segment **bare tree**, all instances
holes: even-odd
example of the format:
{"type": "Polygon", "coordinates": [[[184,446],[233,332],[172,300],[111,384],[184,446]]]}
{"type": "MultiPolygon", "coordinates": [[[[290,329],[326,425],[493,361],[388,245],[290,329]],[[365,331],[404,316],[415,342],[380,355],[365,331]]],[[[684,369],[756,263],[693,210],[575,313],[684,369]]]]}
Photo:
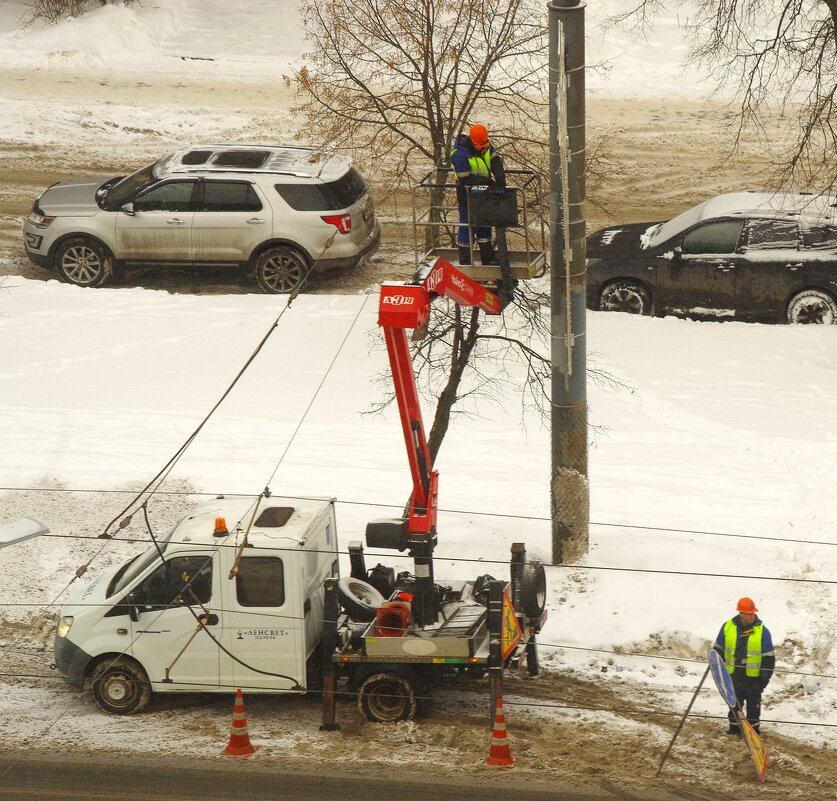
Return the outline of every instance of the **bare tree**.
{"type": "MultiPolygon", "coordinates": [[[[31,13],[24,19],[24,23],[29,23],[37,19],[43,19],[51,22],[55,22],[67,16],[77,17],[94,7],[100,7],[108,4],[109,0],[34,0],[31,4],[31,13]]],[[[135,0],[120,0],[128,5],[132,4],[135,0]]]]}
{"type": "MultiPolygon", "coordinates": [[[[307,65],[287,80],[304,94],[297,112],[304,116],[306,136],[313,132],[320,145],[338,147],[380,171],[393,189],[411,187],[424,175],[445,163],[457,135],[475,121],[487,123],[493,144],[502,149],[508,163],[527,168],[535,161],[546,164],[545,111],[548,91],[545,5],[539,0],[419,0],[407,4],[393,0],[358,0],[349,4],[303,0],[303,20],[312,48],[307,65]]],[[[526,314],[515,316],[517,328],[512,332],[508,313],[502,321],[483,322],[481,315],[441,302],[434,304],[427,337],[415,346],[417,370],[438,397],[434,421],[428,437],[432,457],[436,455],[447,430],[455,404],[467,393],[500,393],[502,367],[509,358],[523,359],[527,371],[523,397],[532,399],[537,386],[541,404],[549,385],[549,362],[526,344],[533,332],[547,330],[542,302],[531,296],[514,304],[526,314]],[[481,371],[482,356],[493,355],[491,377],[481,371]]],[[[440,220],[431,213],[442,206],[444,187],[430,194],[431,224],[440,220]]],[[[443,187],[448,174],[439,171],[432,182],[443,187]]]]}
{"type": "MultiPolygon", "coordinates": [[[[837,0],[812,1],[794,0],[673,0],[669,5],[694,7],[695,13],[686,25],[693,43],[690,56],[692,62],[705,68],[720,88],[736,87],[736,145],[745,130],[764,132],[766,115],[778,108],[797,123],[797,133],[777,165],[780,180],[806,185],[833,186],[837,181],[837,107],[835,103],[837,67],[837,0]]],[[[653,28],[654,18],[666,9],[662,0],[643,0],[639,5],[611,21],[615,23],[633,25],[645,32],[653,28]]]]}
{"type": "MultiPolygon", "coordinates": [[[[488,123],[493,143],[519,164],[526,163],[519,157],[533,146],[544,148],[542,109],[546,102],[546,12],[539,0],[417,0],[411,4],[387,0],[356,0],[350,3],[302,1],[303,22],[313,49],[307,56],[309,64],[288,79],[306,94],[298,111],[304,114],[306,135],[314,134],[321,144],[339,147],[383,170],[395,187],[409,186],[448,157],[456,135],[477,120],[488,123]]],[[[443,182],[441,174],[433,183],[443,182]]]]}
{"type": "MultiPolygon", "coordinates": [[[[428,438],[428,448],[434,461],[460,401],[469,398],[477,402],[501,399],[510,388],[520,394],[523,409],[534,408],[543,414],[548,407],[551,368],[549,356],[549,296],[524,286],[517,293],[515,299],[502,316],[485,317],[476,309],[464,309],[449,301],[439,300],[432,305],[426,334],[414,343],[414,364],[419,384],[437,401],[428,438]]],[[[374,414],[393,402],[392,381],[381,375],[381,382],[389,388],[382,401],[371,409],[374,414]]]]}

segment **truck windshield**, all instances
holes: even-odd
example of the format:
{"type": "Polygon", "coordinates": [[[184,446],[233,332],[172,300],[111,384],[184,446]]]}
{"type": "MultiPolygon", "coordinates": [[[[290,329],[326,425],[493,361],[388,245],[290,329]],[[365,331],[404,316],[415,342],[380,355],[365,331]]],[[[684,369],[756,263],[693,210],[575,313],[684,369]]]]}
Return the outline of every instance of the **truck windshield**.
{"type": "Polygon", "coordinates": [[[131,201],[138,191],[156,180],[154,172],[155,163],[143,168],[132,174],[123,178],[112,186],[108,187],[100,200],[102,208],[109,211],[115,211],[119,209],[127,202],[131,201]]]}
{"type": "Polygon", "coordinates": [[[158,540],[159,549],[153,544],[137,556],[133,557],[117,572],[108,588],[106,597],[110,597],[119,593],[132,584],[137,577],[145,572],[150,565],[160,560],[160,551],[164,554],[174,532],[176,525],[165,537],[158,540]]]}

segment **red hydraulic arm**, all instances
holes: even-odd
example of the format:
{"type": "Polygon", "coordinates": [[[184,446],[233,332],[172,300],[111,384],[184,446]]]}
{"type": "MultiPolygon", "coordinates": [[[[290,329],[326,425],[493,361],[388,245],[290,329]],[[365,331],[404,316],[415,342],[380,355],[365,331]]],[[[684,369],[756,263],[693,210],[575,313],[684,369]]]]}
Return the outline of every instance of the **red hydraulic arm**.
{"type": "Polygon", "coordinates": [[[413,483],[408,515],[405,521],[404,544],[416,558],[417,599],[414,603],[414,613],[420,626],[435,622],[436,611],[431,596],[434,592],[432,570],[432,551],[436,534],[438,472],[433,469],[424,428],[406,330],[423,328],[427,320],[432,300],[439,296],[447,297],[462,306],[478,307],[488,314],[500,314],[503,308],[500,297],[476,282],[443,259],[422,262],[412,281],[407,283],[387,282],[381,286],[378,324],[383,328],[413,483]]]}

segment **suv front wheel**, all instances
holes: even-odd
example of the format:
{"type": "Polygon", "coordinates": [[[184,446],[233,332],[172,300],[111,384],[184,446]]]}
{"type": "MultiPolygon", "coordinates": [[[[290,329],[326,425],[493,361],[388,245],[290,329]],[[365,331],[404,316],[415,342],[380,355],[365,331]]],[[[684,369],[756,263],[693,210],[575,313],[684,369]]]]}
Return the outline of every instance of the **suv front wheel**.
{"type": "Polygon", "coordinates": [[[255,264],[255,278],[260,288],[265,292],[271,294],[283,294],[292,292],[299,288],[307,272],[306,262],[299,252],[287,246],[275,246],[264,251],[257,258],[255,264]]]}
{"type": "Polygon", "coordinates": [[[652,315],[652,299],[648,290],[639,283],[629,280],[618,280],[606,285],[600,293],[598,309],[602,311],[615,311],[643,315],[652,315]]]}
{"type": "Polygon", "coordinates": [[[112,256],[104,246],[92,239],[85,237],[73,237],[60,243],[55,254],[55,267],[61,279],[68,283],[83,287],[95,287],[103,284],[112,276],[112,256]]]}

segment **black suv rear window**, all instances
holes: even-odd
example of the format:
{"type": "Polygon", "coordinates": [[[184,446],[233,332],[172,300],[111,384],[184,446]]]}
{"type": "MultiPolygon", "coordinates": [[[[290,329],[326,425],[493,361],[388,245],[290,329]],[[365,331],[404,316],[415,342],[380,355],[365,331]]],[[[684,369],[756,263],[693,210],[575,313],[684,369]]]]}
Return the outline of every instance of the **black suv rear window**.
{"type": "Polygon", "coordinates": [[[797,249],[799,242],[798,225],[796,221],[780,220],[750,220],[747,225],[747,249],[752,250],[781,248],[788,249],[797,249]]]}
{"type": "Polygon", "coordinates": [[[837,248],[837,227],[826,225],[814,226],[802,229],[803,243],[803,247],[811,249],[833,249],[837,248]]]}
{"type": "Polygon", "coordinates": [[[367,186],[364,178],[352,167],[344,176],[333,182],[317,184],[275,184],[276,191],[291,208],[300,211],[329,211],[342,209],[351,206],[366,192],[367,186]]]}

